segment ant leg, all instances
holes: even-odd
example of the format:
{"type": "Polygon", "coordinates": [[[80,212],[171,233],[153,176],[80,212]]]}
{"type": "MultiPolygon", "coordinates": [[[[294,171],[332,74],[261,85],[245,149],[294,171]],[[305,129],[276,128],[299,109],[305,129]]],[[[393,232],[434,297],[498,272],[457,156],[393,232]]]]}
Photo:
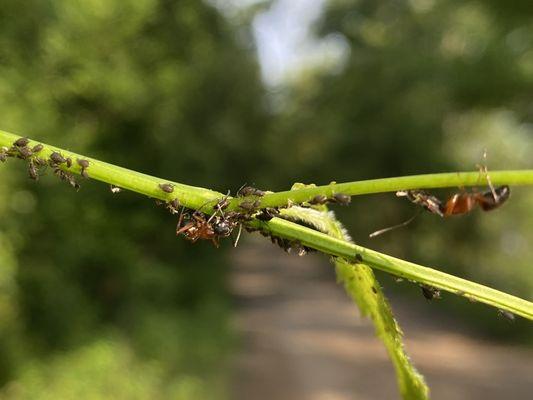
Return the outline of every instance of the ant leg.
{"type": "MultiPolygon", "coordinates": [[[[479,169],[480,173],[480,176],[482,173],[485,177],[488,185],[493,196],[495,202],[498,203],[499,201],[499,197],[496,192],[492,183],[490,177],[488,173],[487,162],[487,151],[488,150],[484,149],[483,154],[483,160],[484,164],[482,165],[477,165],[479,169]]],[[[479,182],[479,177],[478,180],[479,182]]]]}
{"type": "Polygon", "coordinates": [[[177,227],[176,226],[176,231],[177,233],[180,228],[181,228],[181,224],[183,220],[183,214],[185,207],[182,207],[178,220],[177,227]]]}
{"type": "Polygon", "coordinates": [[[237,237],[233,244],[234,248],[236,248],[240,238],[242,230],[242,224],[239,224],[239,229],[237,235],[237,237]]]}
{"type": "MultiPolygon", "coordinates": [[[[178,235],[187,231],[192,228],[195,225],[192,221],[184,226],[176,230],[176,235],[178,235]]],[[[178,226],[179,228],[179,225],[178,226]]]]}
{"type": "Polygon", "coordinates": [[[221,199],[223,200],[218,201],[213,208],[216,210],[214,212],[207,221],[207,223],[210,223],[217,213],[220,213],[223,219],[224,218],[225,218],[223,210],[221,204],[225,203],[228,198],[230,194],[230,190],[228,190],[228,193],[221,199]]]}
{"type": "Polygon", "coordinates": [[[220,246],[218,241],[216,237],[214,237],[211,239],[216,248],[220,248],[218,247],[220,246]]]}

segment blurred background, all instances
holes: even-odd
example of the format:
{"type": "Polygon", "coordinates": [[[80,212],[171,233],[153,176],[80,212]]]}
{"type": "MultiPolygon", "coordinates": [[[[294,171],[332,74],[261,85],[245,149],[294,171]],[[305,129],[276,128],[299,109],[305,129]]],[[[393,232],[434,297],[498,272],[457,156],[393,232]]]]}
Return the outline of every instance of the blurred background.
{"type": "MultiPolygon", "coordinates": [[[[486,148],[488,170],[533,168],[533,5],[532,1],[336,0],[213,1],[127,0],[1,0],[0,5],[0,128],[146,173],[223,192],[236,190],[245,182],[270,190],[287,190],[295,181],[316,184],[412,174],[476,169],[486,148]]],[[[86,181],[78,193],[47,175],[37,184],[29,180],[23,164],[14,161],[0,167],[0,397],[4,399],[156,399],[372,399],[397,397],[393,372],[370,324],[361,318],[336,281],[326,257],[291,257],[252,235],[244,236],[237,250],[227,241],[218,251],[209,243],[191,244],[174,236],[175,219],[148,199],[128,192],[113,196],[104,184],[86,181]]],[[[529,398],[533,387],[533,330],[530,321],[501,319],[493,309],[446,295],[438,302],[427,303],[416,286],[377,274],[406,333],[407,349],[439,399],[529,398]]],[[[359,244],[425,265],[429,265],[528,299],[533,299],[533,190],[515,187],[506,206],[491,213],[476,212],[447,220],[423,213],[408,227],[368,240],[369,233],[412,217],[414,206],[390,194],[354,198],[350,207],[335,210],[359,244]]]]}

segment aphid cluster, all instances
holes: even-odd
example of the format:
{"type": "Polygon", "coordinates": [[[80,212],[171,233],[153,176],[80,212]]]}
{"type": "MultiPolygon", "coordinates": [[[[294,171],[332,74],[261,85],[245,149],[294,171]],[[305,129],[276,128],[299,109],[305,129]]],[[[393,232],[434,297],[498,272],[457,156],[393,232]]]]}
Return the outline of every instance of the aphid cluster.
{"type": "Polygon", "coordinates": [[[322,205],[330,203],[335,204],[346,205],[350,204],[351,200],[351,196],[341,193],[335,193],[330,198],[322,194],[317,195],[311,198],[307,203],[311,205],[322,205]]]}
{"type": "Polygon", "coordinates": [[[13,142],[11,148],[5,147],[0,148],[0,161],[4,162],[11,157],[22,159],[28,162],[28,174],[31,179],[35,180],[39,180],[39,172],[40,168],[46,166],[47,161],[37,155],[43,148],[43,144],[38,144],[32,147],[29,146],[29,139],[22,137],[13,142]]]}
{"type": "MultiPolygon", "coordinates": [[[[81,187],[76,181],[73,174],[63,169],[63,166],[67,168],[72,167],[72,159],[68,157],[64,157],[58,152],[52,152],[47,160],[39,156],[44,147],[41,143],[32,147],[28,146],[30,142],[28,138],[22,137],[13,142],[10,148],[4,147],[0,148],[0,161],[4,162],[10,157],[18,158],[27,161],[28,165],[28,174],[30,178],[37,181],[40,176],[40,172],[48,166],[52,168],[55,176],[66,182],[77,190],[81,187]]],[[[88,178],[87,170],[89,167],[89,161],[84,159],[77,159],[77,163],[81,170],[82,177],[88,178]]]]}

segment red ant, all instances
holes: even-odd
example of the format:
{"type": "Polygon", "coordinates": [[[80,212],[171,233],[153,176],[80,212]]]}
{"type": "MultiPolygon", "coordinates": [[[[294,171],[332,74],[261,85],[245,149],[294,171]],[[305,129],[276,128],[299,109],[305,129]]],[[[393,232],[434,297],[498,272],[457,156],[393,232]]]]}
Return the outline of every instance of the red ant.
{"type": "Polygon", "coordinates": [[[510,187],[506,185],[495,188],[492,188],[485,192],[479,193],[473,192],[455,193],[442,207],[442,214],[446,217],[454,215],[460,215],[469,213],[474,209],[476,205],[479,205],[483,211],[491,211],[501,206],[510,197],[510,187]]]}
{"type": "MultiPolygon", "coordinates": [[[[494,188],[490,179],[486,166],[479,166],[480,172],[484,174],[490,189],[484,192],[464,192],[456,193],[444,202],[424,191],[420,190],[414,190],[398,191],[395,195],[407,197],[412,202],[421,206],[428,211],[443,217],[449,217],[455,215],[462,215],[470,212],[478,205],[484,211],[490,211],[499,207],[505,203],[510,195],[510,187],[505,185],[494,188]]],[[[407,225],[415,219],[418,213],[406,221],[397,225],[373,232],[369,237],[374,237],[391,230],[407,225]]],[[[483,156],[486,160],[486,151],[483,156]]]]}
{"type": "MultiPolygon", "coordinates": [[[[228,205],[228,196],[224,196],[214,207],[217,211],[208,218],[200,210],[184,213],[183,208],[179,218],[176,230],[176,235],[183,234],[189,240],[195,242],[200,239],[211,240],[216,247],[219,247],[218,237],[229,237],[236,226],[241,224],[233,218],[225,217],[222,210],[228,205]],[[182,226],[185,219],[189,220],[186,224],[182,226]],[[222,216],[217,216],[217,212],[221,212],[222,216]]],[[[239,235],[234,245],[235,247],[240,236],[241,229],[239,229],[239,235]]],[[[234,215],[238,216],[239,214],[234,215]]]]}
{"type": "MultiPolygon", "coordinates": [[[[487,169],[486,165],[477,165],[481,174],[485,175],[490,190],[481,193],[475,192],[463,192],[454,194],[451,198],[449,198],[441,209],[445,217],[466,214],[472,211],[476,205],[479,205],[483,211],[491,211],[501,206],[510,197],[510,188],[506,185],[494,188],[487,169]]],[[[483,158],[486,162],[487,154],[486,149],[483,153],[483,158]]]]}

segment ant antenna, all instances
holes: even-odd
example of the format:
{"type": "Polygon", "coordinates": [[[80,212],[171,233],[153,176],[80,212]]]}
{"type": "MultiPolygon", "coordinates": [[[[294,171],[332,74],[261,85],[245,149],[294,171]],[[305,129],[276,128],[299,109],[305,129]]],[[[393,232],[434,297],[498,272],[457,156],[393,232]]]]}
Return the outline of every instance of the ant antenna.
{"type": "Polygon", "coordinates": [[[369,238],[373,238],[378,236],[389,231],[397,229],[406,226],[412,222],[419,214],[420,214],[421,210],[420,208],[412,217],[405,221],[399,224],[379,230],[374,232],[369,235],[369,238]]]}
{"type": "Polygon", "coordinates": [[[495,190],[489,175],[488,173],[487,162],[487,151],[486,147],[483,151],[483,165],[479,165],[478,163],[477,167],[479,168],[480,174],[484,174],[487,182],[492,194],[495,201],[497,203],[499,202],[499,198],[495,190]]]}
{"type": "Polygon", "coordinates": [[[242,189],[247,186],[247,183],[245,183],[237,190],[236,195],[236,197],[238,197],[242,189]]]}

